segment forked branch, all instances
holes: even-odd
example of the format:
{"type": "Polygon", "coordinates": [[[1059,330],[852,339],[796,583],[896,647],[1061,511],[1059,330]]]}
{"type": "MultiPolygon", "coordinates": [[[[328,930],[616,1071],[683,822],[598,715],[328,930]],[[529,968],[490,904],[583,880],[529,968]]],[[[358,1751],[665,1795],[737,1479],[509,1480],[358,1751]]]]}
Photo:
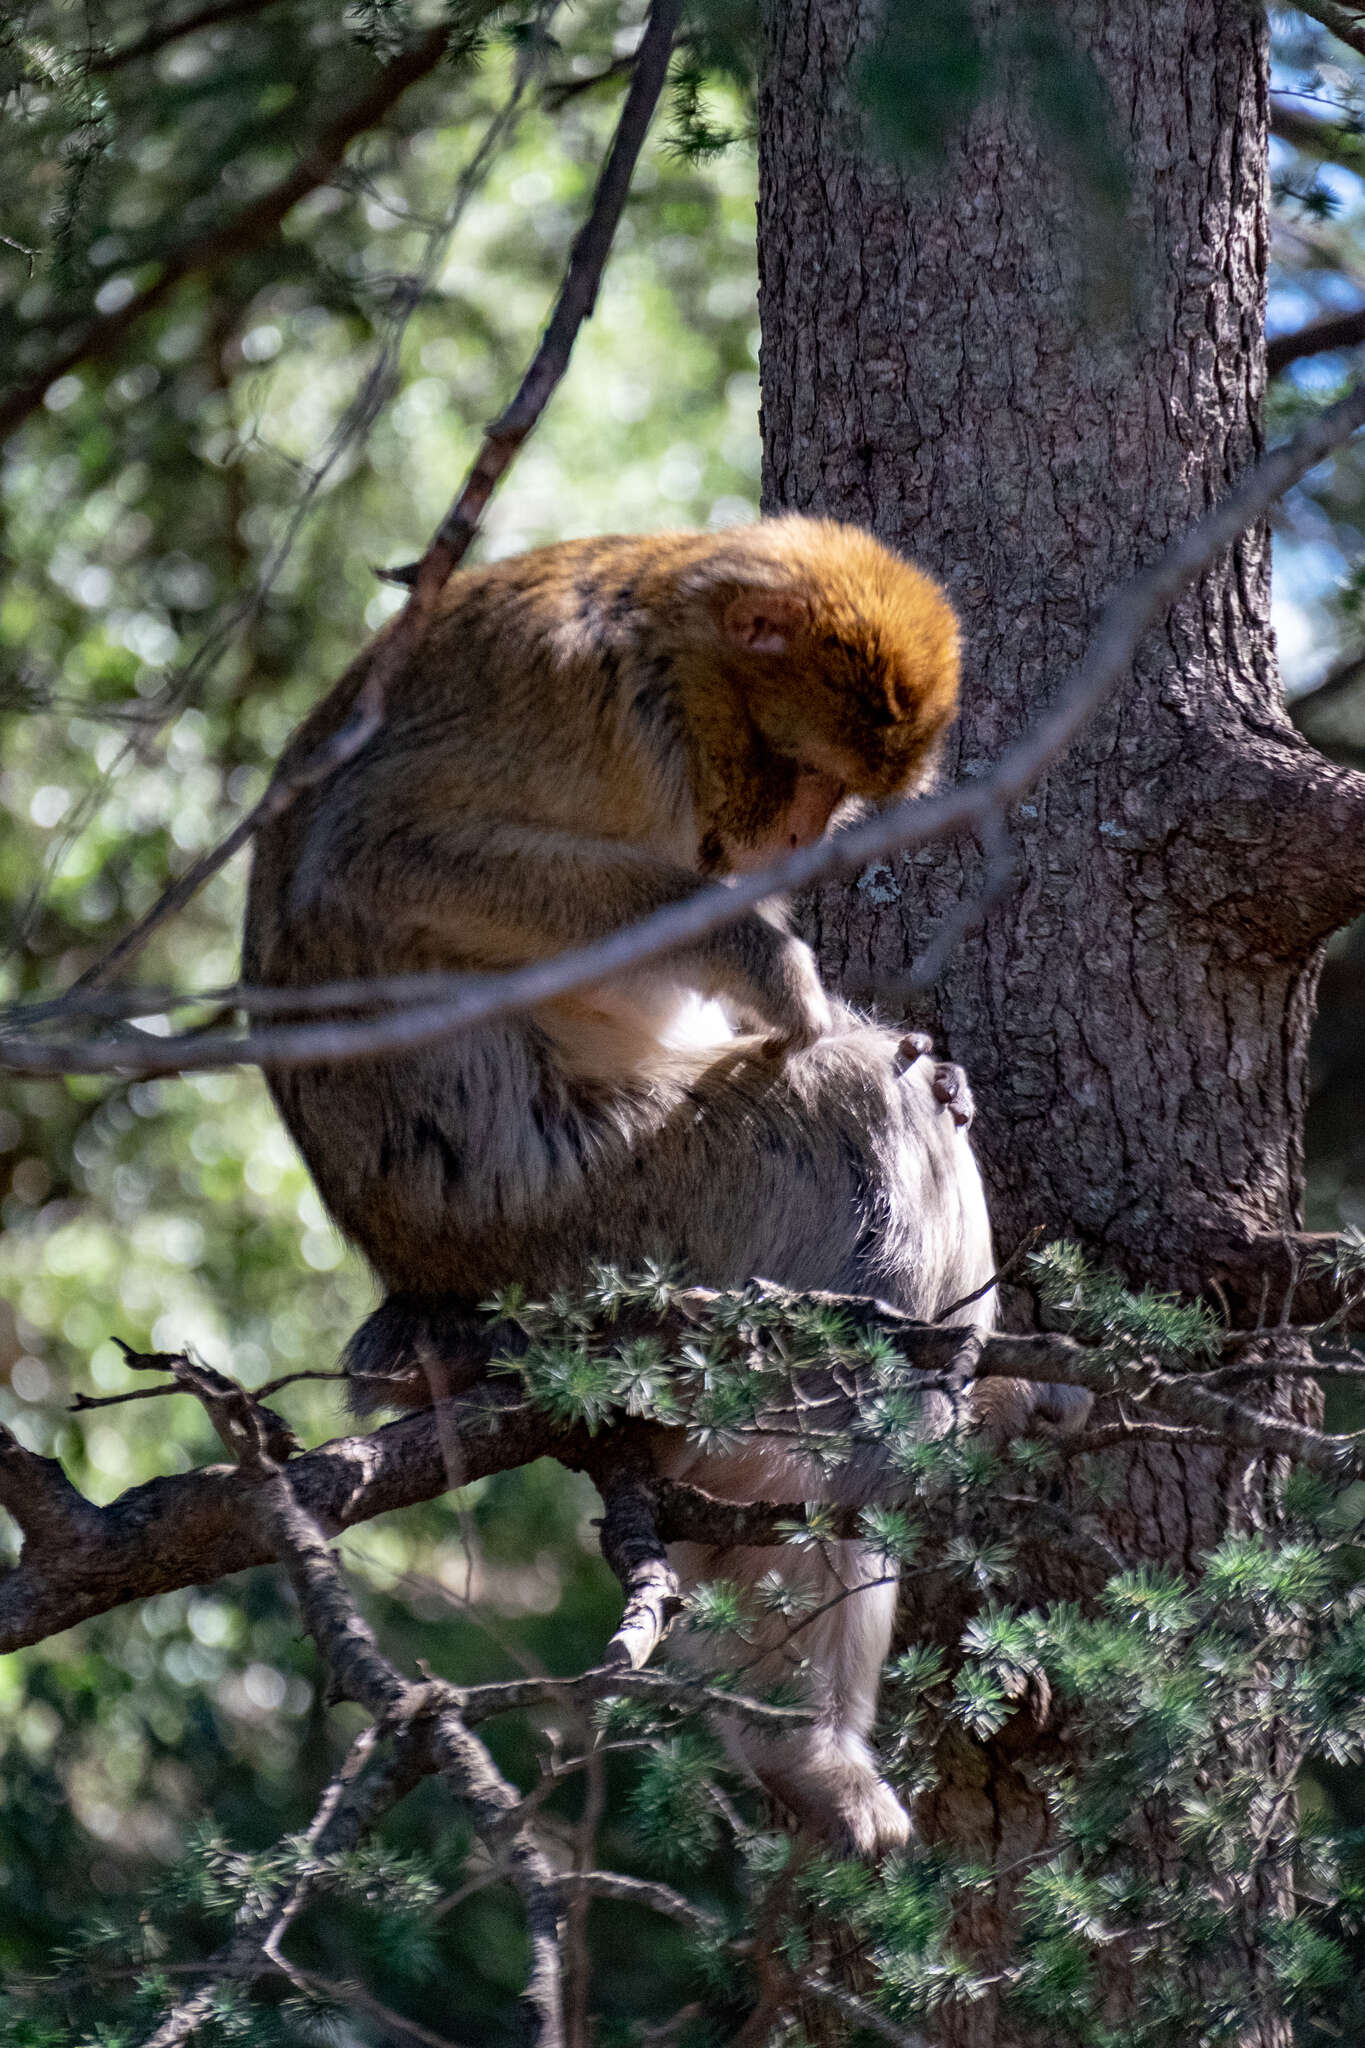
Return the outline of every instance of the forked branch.
{"type": "MultiPolygon", "coordinates": [[[[649,1479],[623,1439],[619,1492],[614,1493],[612,1432],[591,1435],[582,1424],[558,1424],[530,1401],[520,1377],[508,1372],[460,1397],[405,1416],[367,1435],[335,1440],[290,1460],[286,1469],[297,1506],[326,1536],[449,1491],[451,1443],[458,1443],[461,1484],[547,1456],[600,1478],[607,1496],[607,1553],[627,1593],[626,1610],[610,1653],[623,1674],[642,1663],[664,1631],[676,1596],[659,1546],[685,1540],[725,1548],[779,1542],[809,1520],[802,1502],[732,1503],[675,1482],[649,1479]]],[[[271,1559],[271,1546],[243,1507],[243,1478],[234,1466],[218,1466],[147,1482],[100,1509],[77,1493],[53,1461],[0,1451],[0,1504],[11,1511],[27,1539],[19,1564],[0,1577],[0,1652],[30,1643],[132,1600],[220,1578],[271,1559]]],[[[1270,1328],[1255,1337],[1252,1357],[1247,1333],[1231,1333],[1208,1371],[1176,1373],[1156,1362],[1054,1333],[990,1335],[965,1348],[962,1329],[918,1324],[879,1302],[845,1297],[793,1297],[765,1288],[760,1300],[779,1308],[835,1310],[852,1336],[891,1344],[918,1395],[942,1395],[950,1412],[970,1379],[1019,1378],[1119,1396],[1136,1423],[1217,1441],[1252,1457],[1283,1454],[1337,1485],[1365,1477],[1365,1438],[1326,1434],[1263,1411],[1242,1395],[1282,1371],[1280,1340],[1303,1369],[1303,1332],[1270,1328]]],[[[823,1427],[836,1436],[858,1431],[871,1386],[857,1372],[811,1367],[791,1376],[807,1412],[817,1400],[823,1427]]],[[[718,1296],[696,1288],[679,1292],[658,1312],[631,1311],[631,1336],[649,1336],[670,1356],[712,1327],[718,1296]]],[[[622,1340],[621,1320],[608,1318],[585,1340],[606,1358],[622,1340]]],[[[856,1510],[830,1510],[821,1524],[834,1536],[856,1536],[861,1525],[856,1510]]],[[[754,1345],[753,1365],[772,1371],[760,1338],[739,1334],[736,1343],[754,1345]]],[[[778,1402],[763,1427],[782,1430],[784,1403],[778,1402]]]]}

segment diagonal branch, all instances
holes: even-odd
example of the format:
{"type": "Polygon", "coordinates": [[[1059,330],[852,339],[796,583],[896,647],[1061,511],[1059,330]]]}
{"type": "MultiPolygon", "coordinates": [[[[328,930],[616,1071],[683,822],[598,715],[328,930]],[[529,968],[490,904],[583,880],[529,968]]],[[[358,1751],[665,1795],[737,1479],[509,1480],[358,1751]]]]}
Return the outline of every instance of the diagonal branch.
{"type": "Polygon", "coordinates": [[[438,66],[446,50],[450,31],[443,25],[427,32],[384,67],[368,90],[329,122],[293,170],[230,220],[190,240],[166,256],[156,277],[122,307],[95,319],[0,403],[0,439],[9,434],[38,408],[51,384],[83,361],[107,357],[131,327],[189,276],[217,272],[269,238],[301,199],[329,181],[353,139],[379,124],[406,91],[438,66]]]}
{"type": "MultiPolygon", "coordinates": [[[[212,1033],[135,1041],[123,1037],[59,1044],[23,1034],[23,1011],[12,1011],[0,1039],[0,1070],[33,1074],[200,1071],[255,1061],[273,1067],[374,1057],[429,1045],[470,1026],[573,991],[693,942],[767,899],[861,867],[900,850],[950,839],[1008,811],[1061,755],[1126,673],[1144,634],[1183,590],[1273,502],[1365,423],[1365,379],[1255,466],[1225,500],[1107,601],[1088,651],[1042,717],[1006,751],[990,775],[937,796],[910,799],[760,870],[713,885],[591,945],[504,974],[430,978],[431,997],[362,1019],[283,1025],[242,1036],[212,1033]]],[[[390,638],[378,642],[372,674],[379,674],[390,638]]],[[[409,608],[423,597],[429,551],[409,608]]],[[[310,1004],[309,990],[288,991],[295,1008],[310,1004]]],[[[368,1000],[383,1000],[387,983],[368,984],[368,1000]]],[[[458,500],[442,529],[463,518],[458,500]]],[[[138,1014],[143,998],[130,997],[128,1014],[138,1014]]]]}
{"type": "Polygon", "coordinates": [[[106,74],[155,55],[175,41],[209,28],[258,14],[277,4],[277,0],[211,0],[208,4],[175,20],[156,25],[134,40],[105,52],[97,52],[90,57],[87,68],[92,74],[106,74]]]}
{"type": "Polygon", "coordinates": [[[410,1684],[383,1654],[370,1627],[358,1611],[320,1529],[297,1500],[285,1469],[262,1460],[265,1469],[257,1482],[254,1520],[291,1579],[307,1626],[341,1690],[386,1725],[426,1724],[426,1737],[435,1766],[469,1814],[476,1833],[501,1863],[521,1896],[533,1957],[523,1998],[536,2048],[561,2048],[563,2035],[560,1987],[559,1912],[553,1872],[527,1823],[517,1819],[521,1796],[497,1768],[488,1750],[464,1723],[452,1688],[410,1684]]]}
{"type": "Polygon", "coordinates": [[[1311,157],[1340,163],[1358,173],[1365,167],[1365,137],[1350,122],[1329,119],[1307,112],[1291,99],[1272,93],[1270,104],[1270,124],[1272,135],[1311,157]]]}
{"type": "Polygon", "coordinates": [[[1292,331],[1268,338],[1266,350],[1267,373],[1272,378],[1278,376],[1294,362],[1330,351],[1354,347],[1365,341],[1365,307],[1348,312],[1325,316],[1292,331]]]}
{"type": "MultiPolygon", "coordinates": [[[[194,1388],[209,1407],[215,1426],[238,1454],[241,1512],[291,1579],[306,1624],[330,1673],[332,1696],[352,1699],[369,1711],[377,1729],[396,1735],[402,1755],[421,1747],[421,1775],[440,1774],[451,1786],[490,1855],[499,1860],[523,1899],[533,1958],[523,1999],[535,2048],[563,2048],[558,1907],[553,1871],[534,1838],[517,1789],[502,1776],[486,1748],[464,1722],[456,1689],[437,1682],[412,1683],[384,1655],[370,1626],[359,1612],[321,1529],[296,1498],[288,1473],[266,1450],[266,1431],[248,1392],[216,1374],[212,1383],[194,1388]]],[[[283,1903],[272,1899],[264,1910],[253,1913],[218,1962],[218,1972],[251,1976],[283,1961],[277,1948],[290,1919],[283,1903]]],[[[214,1977],[176,2006],[147,2041],[146,2048],[176,2048],[194,2035],[213,2009],[214,1977]]]]}
{"type": "Polygon", "coordinates": [[[175,2004],[146,2043],[144,2048],[180,2048],[213,2013],[216,1987],[225,1981],[247,1979],[274,1968],[279,1946],[294,1919],[333,1881],[326,1861],[356,1847],[391,1808],[431,1770],[420,1744],[410,1736],[393,1744],[385,1758],[362,1773],[362,1766],[376,1745],[377,1733],[373,1726],[363,1732],[322,1797],[303,1841],[311,1853],[292,1874],[270,1882],[259,1904],[242,1915],[232,1937],[203,1966],[200,1985],[175,2004]]]}
{"type": "Polygon", "coordinates": [[[1365,10],[1338,0],[1294,0],[1298,10],[1328,29],[1337,39],[1359,54],[1365,56],[1365,10]]]}

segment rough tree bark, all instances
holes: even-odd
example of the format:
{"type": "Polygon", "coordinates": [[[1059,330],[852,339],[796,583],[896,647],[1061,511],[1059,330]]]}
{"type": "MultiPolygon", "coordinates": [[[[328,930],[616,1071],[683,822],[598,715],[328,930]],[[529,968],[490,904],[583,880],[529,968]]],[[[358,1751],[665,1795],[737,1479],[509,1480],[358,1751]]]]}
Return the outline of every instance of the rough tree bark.
{"type": "MultiPolygon", "coordinates": [[[[1100,71],[1131,180],[1124,258],[1134,280],[1132,311],[1098,318],[1075,188],[1041,142],[1015,86],[980,106],[942,168],[910,183],[857,147],[846,81],[877,25],[874,0],[766,0],[759,213],[766,505],[856,519],[943,577],[966,629],[966,701],[946,775],[979,774],[1034,716],[1081,650],[1102,598],[1227,490],[1260,449],[1266,225],[1266,35],[1260,8],[1239,0],[1059,0],[1052,12],[1100,71]]],[[[1297,737],[1283,710],[1268,620],[1268,539],[1251,531],[1147,640],[1130,683],[1010,821],[1018,873],[1010,894],[956,950],[920,1022],[972,1073],[998,1240],[1008,1248],[1033,1226],[1083,1239],[1136,1281],[1194,1286],[1223,1244],[1298,1227],[1306,1040],[1322,939],[1360,907],[1365,780],[1327,764],[1297,737]]],[[[833,979],[901,976],[942,919],[983,881],[975,848],[924,850],[823,898],[810,913],[833,979]]],[[[1129,1459],[1112,1529],[1129,1553],[1189,1563],[1227,1527],[1265,1512],[1264,1474],[1242,1461],[1156,1454],[1129,1459]]],[[[958,1753],[921,1817],[925,1831],[1008,1865],[1046,1837],[1043,1801],[1017,1730],[1012,1746],[958,1753]]],[[[1017,2038],[985,2004],[953,2021],[945,2038],[983,2048],[1017,2038]]],[[[1003,1938],[1005,1888],[966,1931],[989,1950],[1003,1938]]],[[[988,36],[1028,10],[1014,0],[980,0],[976,18],[988,36]]],[[[1284,2038],[1268,2013],[1257,2044],[1284,2038]]]]}

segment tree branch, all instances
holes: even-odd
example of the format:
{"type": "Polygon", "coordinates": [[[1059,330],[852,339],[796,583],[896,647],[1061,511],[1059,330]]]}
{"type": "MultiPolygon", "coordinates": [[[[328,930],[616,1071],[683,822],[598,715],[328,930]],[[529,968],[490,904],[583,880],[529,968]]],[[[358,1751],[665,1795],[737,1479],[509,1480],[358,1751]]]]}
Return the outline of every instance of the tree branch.
{"type": "Polygon", "coordinates": [[[640,1671],[648,1662],[682,1607],[679,1578],[669,1561],[657,1525],[657,1485],[651,1459],[625,1430],[608,1455],[598,1460],[594,1476],[605,1510],[598,1534],[603,1557],[619,1581],[626,1596],[621,1620],[607,1647],[603,1661],[605,1666],[640,1671]]]}
{"type": "Polygon", "coordinates": [[[1286,708],[1297,729],[1311,737],[1315,714],[1322,708],[1350,695],[1365,678],[1365,650],[1358,649],[1333,664],[1320,681],[1288,701],[1286,708]]]}
{"type": "MultiPolygon", "coordinates": [[[[78,1495],[54,1463],[25,1452],[0,1456],[0,1504],[11,1510],[27,1537],[20,1563],[0,1577],[0,1652],[30,1643],[129,1601],[185,1585],[208,1583],[271,1558],[272,1551],[244,1508],[242,1476],[222,1465],[145,1483],[100,1509],[78,1495]]],[[[1271,1416],[1230,1397],[1212,1372],[1207,1383],[1055,1333],[987,1335],[964,1352],[962,1329],[918,1324],[882,1303],[853,1297],[795,1296],[764,1287],[761,1300],[795,1310],[812,1305],[837,1310],[849,1333],[887,1339],[915,1377],[911,1391],[957,1397],[964,1390],[964,1359],[974,1380],[1017,1378],[1123,1396],[1138,1422],[1158,1421],[1207,1434],[1249,1454],[1289,1456],[1338,1484],[1365,1476],[1365,1440],[1331,1435],[1271,1416]]],[[[449,1445],[459,1443],[461,1485],[549,1454],[572,1469],[591,1473],[611,1463],[607,1437],[557,1425],[529,1403],[519,1379],[510,1374],[362,1436],[336,1440],[291,1460],[287,1470],[299,1510],[328,1535],[450,1490],[449,1445]]],[[[778,1543],[807,1520],[803,1503],[721,1501],[677,1482],[655,1481],[652,1486],[654,1531],[659,1539],[731,1548],[778,1543]]],[[[803,1416],[818,1412],[820,1428],[835,1436],[856,1429],[871,1383],[851,1370],[802,1367],[789,1374],[790,1400],[775,1394],[759,1430],[796,1434],[803,1416]]],[[[621,1548],[630,1626],[619,1679],[667,1604],[667,1586],[654,1572],[647,1534],[638,1553],[621,1548]],[[636,1578],[637,1558],[650,1570],[636,1578]]],[[[717,1296],[690,1288],[657,1313],[631,1311],[630,1335],[651,1332],[667,1352],[711,1328],[717,1296]]],[[[1269,1379],[1280,1337],[1301,1357],[1303,1331],[1271,1329],[1257,1337],[1269,1379]]],[[[860,1533],[857,1509],[823,1510],[822,1525],[841,1537],[860,1533]]],[[[605,1321],[591,1341],[610,1353],[624,1335],[620,1318],[605,1321]]],[[[735,1339],[752,1347],[752,1366],[772,1375],[773,1360],[753,1331],[735,1339]]],[[[498,1328],[482,1334],[476,1365],[500,1347],[498,1328]]],[[[1226,1355],[1245,1364],[1246,1333],[1229,1334],[1226,1355]]],[[[949,1398],[940,1411],[949,1418],[958,1402],[949,1398]]]]}
{"type": "MultiPolygon", "coordinates": [[[[696,940],[770,897],[864,866],[899,850],[946,840],[1007,812],[1061,754],[1125,673],[1145,631],[1203,569],[1275,500],[1365,422],[1364,380],[1253,468],[1224,501],[1107,602],[1089,649],[1042,717],[1004,754],[990,775],[938,796],[910,799],[759,871],[709,887],[587,947],[498,975],[431,977],[429,999],[363,1019],[284,1025],[242,1036],[215,1033],[148,1039],[145,1046],[115,1037],[79,1043],[46,1042],[23,1035],[23,1011],[12,1011],[0,1041],[0,1070],[28,1073],[199,1071],[253,1061],[274,1067],[373,1057],[429,1045],[461,1029],[575,990],[696,940]]],[[[464,493],[442,526],[462,532],[464,493]]],[[[426,587],[432,545],[410,602],[416,605],[426,587]]],[[[307,989],[288,991],[296,1008],[309,1004],[307,989]]],[[[387,984],[376,980],[367,999],[383,1001],[387,984]]],[[[377,643],[375,671],[392,641],[377,643]]],[[[127,1014],[136,1014],[144,998],[133,997],[127,1014]]]]}
{"type": "Polygon", "coordinates": [[[1339,163],[1358,173],[1365,171],[1365,136],[1352,126],[1308,113],[1288,99],[1272,93],[1270,101],[1270,128],[1274,136],[1310,156],[1339,163]]]}
{"type": "Polygon", "coordinates": [[[276,4],[278,0],[214,0],[209,4],[175,21],[156,25],[131,42],[91,57],[86,68],[93,74],[106,74],[155,55],[174,42],[205,29],[259,14],[276,4]]]}
{"type": "Polygon", "coordinates": [[[1365,341],[1365,307],[1349,312],[1325,316],[1290,332],[1269,337],[1266,349],[1267,370],[1271,378],[1278,376],[1294,362],[1326,352],[1354,347],[1365,341]]]}
{"type": "Polygon", "coordinates": [[[450,37],[444,25],[427,32],[380,70],[371,88],[331,121],[292,171],[230,220],[189,241],[166,257],[156,278],[121,307],[92,321],[76,338],[57,351],[41,368],[0,402],[0,439],[9,434],[40,406],[48,387],[78,364],[108,355],[131,327],[189,276],[216,272],[269,238],[299,201],[330,179],[353,139],[379,124],[405,92],[439,65],[450,37]]]}
{"type": "Polygon", "coordinates": [[[588,216],[573,245],[564,283],[537,351],[512,401],[489,429],[479,454],[421,562],[393,575],[412,584],[415,595],[427,585],[439,591],[468,548],[490,496],[565,373],[577,333],[594,308],[605,265],[625,204],[634,170],[664,84],[682,12],[682,0],[654,0],[634,61],[631,81],[588,216]]]}
{"type": "Polygon", "coordinates": [[[1294,0],[1298,10],[1324,26],[1340,41],[1359,54],[1365,56],[1365,12],[1340,0],[1294,0]]]}
{"type": "Polygon", "coordinates": [[[27,1542],[40,1546],[77,1540],[84,1545],[102,1533],[101,1510],[79,1493],[66,1476],[59,1463],[26,1450],[8,1428],[0,1425],[0,1502],[12,1516],[27,1542]]]}
{"type": "Polygon", "coordinates": [[[521,1898],[531,1944],[531,1964],[523,1997],[536,2048],[562,2048],[559,1924],[553,1873],[528,1824],[518,1818],[520,1795],[498,1770],[486,1747],[462,1721],[453,1687],[411,1684],[383,1654],[369,1625],[359,1613],[320,1528],[299,1502],[286,1470],[263,1457],[254,1478],[254,1518],[264,1539],[289,1573],[307,1626],[339,1687],[385,1726],[426,1725],[426,1738],[437,1769],[455,1793],[489,1852],[501,1859],[521,1898]]]}
{"type": "Polygon", "coordinates": [[[1330,1325],[1343,1331],[1365,1331],[1365,1282],[1344,1270],[1340,1262],[1349,1242],[1331,1232],[1248,1233],[1244,1238],[1202,1238],[1188,1248],[1203,1278],[1199,1291],[1216,1301],[1220,1296],[1247,1318],[1269,1324],[1330,1325]]]}
{"type": "Polygon", "coordinates": [[[298,1914],[334,1881],[325,1861],[355,1848],[387,1812],[430,1772],[420,1744],[410,1734],[393,1743],[386,1757],[360,1776],[361,1766],[377,1743],[377,1729],[365,1729],[322,1797],[304,1839],[314,1855],[291,1875],[269,1881],[260,1904],[242,1915],[230,1940],[202,1965],[200,1985],[168,2011],[144,2048],[179,2048],[213,2012],[215,1987],[226,1980],[242,1980],[277,1967],[278,1946],[298,1914]]]}
{"type": "MultiPolygon", "coordinates": [[[[558,1915],[551,1869],[522,1814],[522,1799],[463,1721],[455,1689],[436,1682],[412,1684],[385,1656],[353,1599],[322,1532],[297,1499],[287,1472],[266,1449],[267,1430],[249,1393],[216,1373],[206,1384],[191,1381],[223,1437],[238,1452],[242,1513],[289,1575],[307,1626],[330,1673],[332,1695],[351,1699],[367,1709],[377,1726],[424,1748],[426,1774],[437,1772],[451,1785],[491,1857],[501,1860],[523,1900],[533,1959],[523,2000],[532,2024],[533,2048],[563,2048],[558,1915]]],[[[236,1973],[257,1974],[262,1963],[281,1963],[277,1945],[287,1924],[272,1911],[267,1932],[258,1913],[232,1946],[243,1950],[236,1973]]],[[[174,2048],[194,2034],[212,2006],[212,1982],[189,2000],[181,2001],[146,2044],[146,2048],[174,2048]]]]}

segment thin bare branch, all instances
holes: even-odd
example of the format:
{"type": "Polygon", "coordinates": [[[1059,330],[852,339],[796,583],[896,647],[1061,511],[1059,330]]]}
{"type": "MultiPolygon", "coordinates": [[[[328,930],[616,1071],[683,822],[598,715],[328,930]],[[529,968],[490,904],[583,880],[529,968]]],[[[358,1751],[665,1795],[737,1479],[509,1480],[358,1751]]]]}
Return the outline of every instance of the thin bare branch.
{"type": "MultiPolygon", "coordinates": [[[[1202,570],[1278,497],[1365,423],[1365,380],[1266,457],[1219,506],[1107,602],[1089,649],[1044,715],[1006,752],[990,775],[939,795],[908,800],[763,869],[707,888],[589,946],[480,980],[433,978],[431,999],[367,1018],[280,1026],[239,1037],[217,1034],[136,1040],[109,1038],[80,1043],[44,1043],[7,1027],[0,1036],[0,1070],[27,1073],[197,1071],[254,1061],[275,1067],[375,1057],[431,1044],[463,1028],[567,993],[695,941],[771,896],[795,890],[905,849],[946,840],[1007,812],[1063,752],[1125,673],[1146,630],[1202,570]]],[[[464,493],[441,528],[463,531],[464,493]]],[[[429,587],[425,564],[438,558],[439,541],[428,554],[410,605],[429,587]]],[[[384,669],[388,637],[377,644],[373,675],[384,669]]],[[[292,1001],[304,1007],[310,992],[293,989],[292,1001]]]]}
{"type": "Polygon", "coordinates": [[[475,462],[421,562],[400,575],[412,583],[414,596],[427,586],[438,591],[468,549],[489,498],[565,374],[579,329],[593,312],[606,262],[627,198],[634,170],[665,82],[682,11],[682,0],[654,0],[632,67],[631,83],[595,192],[589,215],[573,244],[563,285],[538,349],[512,401],[489,429],[475,462]]]}
{"type": "Polygon", "coordinates": [[[606,1664],[569,1677],[539,1676],[496,1681],[450,1690],[464,1719],[473,1727],[499,1714],[544,1705],[590,1705],[609,1696],[652,1702],[662,1707],[682,1706],[699,1713],[704,1708],[721,1708],[738,1720],[781,1733],[810,1723],[811,1710],[805,1707],[775,1705],[734,1691],[712,1687],[693,1672],[634,1672],[606,1664]]]}
{"type": "Polygon", "coordinates": [[[255,807],[156,901],[132,929],[73,985],[76,990],[102,986],[137,955],[160,925],[182,908],[262,827],[284,813],[302,792],[330,776],[366,744],[381,725],[388,686],[406,664],[431,618],[442,588],[470,547],[491,494],[537,422],[566,371],[579,329],[592,312],[638,157],[665,82],[682,0],[655,0],[634,60],[632,80],[586,221],[573,244],[560,293],[543,336],[513,400],[489,429],[466,479],[420,562],[400,579],[412,583],[407,603],[373,645],[367,670],[347,719],[336,733],[286,775],[278,775],[255,807]]]}
{"type": "Polygon", "coordinates": [[[670,1887],[653,1881],[602,1870],[562,1873],[556,1880],[557,1888],[565,1897],[580,1893],[614,1902],[640,1905],[676,1922],[707,1941],[723,1940],[727,1931],[720,1917],[704,1910],[670,1887]]]}

